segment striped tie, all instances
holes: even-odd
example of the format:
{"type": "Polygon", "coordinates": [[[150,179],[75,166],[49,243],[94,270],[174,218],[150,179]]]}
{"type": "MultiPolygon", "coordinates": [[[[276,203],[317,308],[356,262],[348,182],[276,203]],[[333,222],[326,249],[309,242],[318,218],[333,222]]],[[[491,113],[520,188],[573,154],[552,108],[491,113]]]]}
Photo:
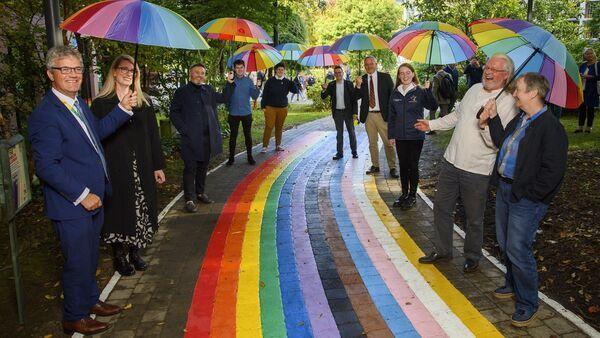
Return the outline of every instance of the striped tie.
{"type": "Polygon", "coordinates": [[[88,120],[83,112],[81,108],[78,100],[76,100],[74,104],[74,112],[84,124],[88,131],[89,136],[100,159],[106,176],[108,178],[107,166],[105,158],[101,150],[99,141],[97,140],[92,128],[91,127],[88,120]]]}

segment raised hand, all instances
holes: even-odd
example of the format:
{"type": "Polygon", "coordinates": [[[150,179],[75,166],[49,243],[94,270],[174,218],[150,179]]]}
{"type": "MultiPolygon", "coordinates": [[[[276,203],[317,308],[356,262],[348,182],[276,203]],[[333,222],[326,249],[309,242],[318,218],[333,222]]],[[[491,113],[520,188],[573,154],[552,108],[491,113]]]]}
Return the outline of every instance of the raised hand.
{"type": "Polygon", "coordinates": [[[356,78],[355,81],[355,85],[358,89],[359,88],[362,86],[362,77],[360,76],[356,78]]]}
{"type": "Polygon", "coordinates": [[[120,103],[121,106],[125,109],[129,111],[130,111],[135,107],[137,106],[137,92],[133,92],[132,93],[130,89],[128,89],[127,94],[123,96],[123,98],[120,103]]]}

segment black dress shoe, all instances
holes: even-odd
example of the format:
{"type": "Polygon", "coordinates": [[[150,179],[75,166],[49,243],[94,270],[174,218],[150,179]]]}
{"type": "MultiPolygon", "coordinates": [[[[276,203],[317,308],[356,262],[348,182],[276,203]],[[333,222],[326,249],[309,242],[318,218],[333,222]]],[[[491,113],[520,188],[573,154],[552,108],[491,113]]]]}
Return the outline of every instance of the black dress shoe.
{"type": "Polygon", "coordinates": [[[211,204],[215,202],[209,198],[205,193],[202,193],[197,195],[198,201],[199,201],[204,204],[211,204]]]}
{"type": "Polygon", "coordinates": [[[366,174],[373,174],[378,173],[380,172],[380,168],[379,167],[371,166],[371,167],[367,172],[366,170],[366,174]]]}
{"type": "Polygon", "coordinates": [[[393,178],[399,178],[399,174],[398,176],[397,172],[395,168],[391,168],[393,169],[390,169],[390,176],[393,178]]]}
{"type": "Polygon", "coordinates": [[[135,270],[139,271],[143,271],[147,270],[148,266],[147,262],[145,262],[139,253],[139,248],[136,248],[138,247],[132,245],[130,248],[129,255],[129,259],[130,263],[134,266],[135,270]]]}
{"type": "Polygon", "coordinates": [[[416,197],[415,195],[409,194],[407,198],[405,200],[403,204],[402,202],[401,209],[404,210],[408,210],[412,208],[416,205],[416,197]]]}
{"type": "Polygon", "coordinates": [[[408,196],[408,194],[403,194],[393,203],[393,207],[401,207],[404,202],[408,196]]]}
{"type": "Polygon", "coordinates": [[[466,260],[463,266],[463,272],[468,273],[474,272],[474,271],[478,270],[479,266],[477,261],[469,260],[471,259],[466,259],[466,260]]]}
{"type": "Polygon", "coordinates": [[[234,161],[234,158],[232,157],[230,157],[226,163],[227,166],[229,166],[233,165],[234,161]]]}
{"type": "Polygon", "coordinates": [[[256,162],[251,155],[247,160],[250,165],[255,165],[256,163],[256,162]]]}
{"type": "Polygon", "coordinates": [[[343,158],[343,155],[339,154],[336,154],[333,158],[333,160],[339,160],[343,158]]]}
{"type": "Polygon", "coordinates": [[[358,159],[358,154],[357,153],[353,153],[352,156],[352,157],[356,159],[357,157],[358,159]]]}
{"type": "Polygon", "coordinates": [[[440,255],[436,252],[433,252],[428,255],[420,258],[419,259],[419,263],[424,264],[431,264],[440,261],[448,261],[452,259],[452,257],[448,255],[440,255]]]}

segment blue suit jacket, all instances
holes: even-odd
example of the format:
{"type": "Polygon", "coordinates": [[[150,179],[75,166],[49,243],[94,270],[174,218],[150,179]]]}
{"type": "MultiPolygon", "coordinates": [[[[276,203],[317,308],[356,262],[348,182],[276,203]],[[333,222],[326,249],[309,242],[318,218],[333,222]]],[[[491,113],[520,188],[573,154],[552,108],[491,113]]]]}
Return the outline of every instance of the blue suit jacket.
{"type": "MultiPolygon", "coordinates": [[[[87,211],[81,204],[73,204],[87,187],[90,191],[103,199],[106,191],[110,189],[108,179],[105,174],[101,161],[90,140],[73,115],[52,91],[49,91],[31,114],[29,120],[29,134],[36,173],[42,182],[47,216],[53,220],[63,220],[87,217],[99,212],[100,208],[92,212],[87,211]]],[[[101,119],[96,118],[84,101],[78,97],[79,103],[91,126],[92,131],[100,141],[109,135],[130,118],[128,114],[117,106],[113,111],[101,119]]]]}

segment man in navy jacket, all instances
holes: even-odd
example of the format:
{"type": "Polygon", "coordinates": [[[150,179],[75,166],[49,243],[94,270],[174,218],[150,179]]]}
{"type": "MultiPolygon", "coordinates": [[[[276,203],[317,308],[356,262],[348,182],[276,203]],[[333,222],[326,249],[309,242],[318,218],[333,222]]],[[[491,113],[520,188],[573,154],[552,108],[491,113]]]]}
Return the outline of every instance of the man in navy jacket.
{"type": "Polygon", "coordinates": [[[190,82],[176,90],[170,105],[170,119],[181,135],[181,155],[184,162],[183,185],[186,212],[194,212],[198,209],[195,204],[196,199],[205,204],[214,203],[205,193],[205,183],[209,161],[211,156],[222,153],[222,135],[217,113],[217,104],[228,103],[235,86],[232,73],[229,76],[223,93],[216,92],[212,86],[205,84],[206,74],[206,67],[199,63],[191,66],[189,71],[190,75],[190,82]]]}
{"type": "Polygon", "coordinates": [[[99,291],[95,276],[98,262],[100,234],[103,221],[102,201],[105,195],[110,193],[110,179],[108,175],[101,140],[109,135],[130,118],[137,99],[137,93],[127,95],[115,109],[101,120],[94,117],[86,103],[77,94],[81,86],[83,69],[81,54],[70,47],[61,46],[51,49],[47,56],[47,75],[52,82],[52,88],[34,110],[29,119],[29,134],[36,173],[42,182],[47,216],[51,219],[60,240],[62,252],[65,260],[62,279],[64,297],[63,330],[68,333],[96,334],[109,328],[109,324],[90,319],[89,314],[112,315],[121,311],[120,307],[99,301],[99,291]]]}

